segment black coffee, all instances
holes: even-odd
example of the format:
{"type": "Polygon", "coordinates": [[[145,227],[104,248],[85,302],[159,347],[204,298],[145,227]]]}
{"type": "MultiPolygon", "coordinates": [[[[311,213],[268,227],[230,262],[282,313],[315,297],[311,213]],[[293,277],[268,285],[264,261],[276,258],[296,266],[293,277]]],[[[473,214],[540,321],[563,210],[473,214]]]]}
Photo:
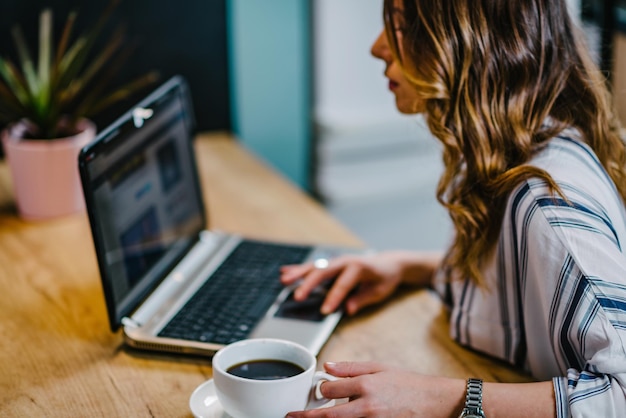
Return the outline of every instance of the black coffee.
{"type": "Polygon", "coordinates": [[[257,380],[273,380],[286,378],[294,376],[303,372],[305,370],[298,365],[287,361],[279,360],[262,359],[237,364],[227,369],[227,373],[240,377],[257,380]]]}

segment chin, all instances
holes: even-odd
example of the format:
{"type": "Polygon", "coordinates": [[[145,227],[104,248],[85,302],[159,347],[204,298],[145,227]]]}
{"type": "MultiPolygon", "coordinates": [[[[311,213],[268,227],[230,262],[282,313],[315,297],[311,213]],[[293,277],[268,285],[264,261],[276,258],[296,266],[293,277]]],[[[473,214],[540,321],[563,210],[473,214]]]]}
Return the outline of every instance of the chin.
{"type": "Polygon", "coordinates": [[[413,102],[412,103],[400,102],[396,101],[396,106],[398,111],[403,114],[410,115],[418,114],[423,113],[425,112],[425,108],[423,105],[419,105],[413,102]]]}
{"type": "Polygon", "coordinates": [[[408,115],[413,115],[417,114],[424,113],[424,109],[413,108],[409,108],[398,106],[397,107],[398,111],[403,114],[408,115]]]}

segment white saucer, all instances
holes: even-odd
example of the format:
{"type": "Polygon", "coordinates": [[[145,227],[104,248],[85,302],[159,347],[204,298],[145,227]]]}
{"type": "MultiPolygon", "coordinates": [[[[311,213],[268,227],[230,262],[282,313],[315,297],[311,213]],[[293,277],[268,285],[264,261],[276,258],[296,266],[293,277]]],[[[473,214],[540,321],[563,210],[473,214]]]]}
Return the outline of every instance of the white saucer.
{"type": "Polygon", "coordinates": [[[221,404],[218,399],[215,390],[213,379],[209,379],[196,388],[190,397],[189,406],[195,418],[232,418],[223,409],[221,404]]]}
{"type": "MultiPolygon", "coordinates": [[[[225,412],[216,395],[213,379],[209,379],[197,387],[192,394],[189,401],[189,406],[195,418],[233,418],[225,412]]],[[[330,401],[329,403],[322,407],[329,407],[334,405],[334,401],[330,401]]]]}

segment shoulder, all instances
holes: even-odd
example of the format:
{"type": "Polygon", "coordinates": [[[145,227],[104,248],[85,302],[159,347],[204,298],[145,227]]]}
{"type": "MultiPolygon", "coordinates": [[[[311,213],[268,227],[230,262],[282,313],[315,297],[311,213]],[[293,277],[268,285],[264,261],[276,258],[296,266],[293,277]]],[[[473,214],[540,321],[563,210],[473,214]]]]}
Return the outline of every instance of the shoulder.
{"type": "Polygon", "coordinates": [[[502,230],[502,240],[516,247],[520,245],[531,245],[546,249],[546,257],[560,247],[562,253],[571,255],[583,269],[595,263],[592,254],[596,254],[600,251],[616,254],[621,263],[625,262],[622,253],[626,244],[626,214],[622,200],[609,176],[591,149],[576,136],[575,131],[565,131],[563,135],[553,138],[529,163],[546,171],[561,189],[563,196],[553,193],[544,180],[532,178],[524,182],[511,192],[507,203],[502,230]]]}
{"type": "Polygon", "coordinates": [[[594,152],[582,139],[577,130],[567,129],[546,143],[544,147],[537,151],[528,164],[544,170],[550,175],[557,184],[567,189],[562,191],[567,194],[570,188],[589,191],[591,193],[596,192],[596,194],[608,192],[617,196],[617,190],[613,182],[594,152]]]}
{"type": "Polygon", "coordinates": [[[590,147],[582,141],[576,130],[567,130],[553,138],[539,151],[533,157],[527,164],[544,170],[553,179],[560,189],[562,196],[552,192],[544,180],[537,178],[527,180],[514,189],[509,197],[509,203],[510,209],[517,210],[521,207],[529,208],[536,207],[547,217],[557,216],[564,213],[586,215],[594,213],[602,217],[621,218],[624,214],[624,207],[623,202],[612,180],[590,147]]]}

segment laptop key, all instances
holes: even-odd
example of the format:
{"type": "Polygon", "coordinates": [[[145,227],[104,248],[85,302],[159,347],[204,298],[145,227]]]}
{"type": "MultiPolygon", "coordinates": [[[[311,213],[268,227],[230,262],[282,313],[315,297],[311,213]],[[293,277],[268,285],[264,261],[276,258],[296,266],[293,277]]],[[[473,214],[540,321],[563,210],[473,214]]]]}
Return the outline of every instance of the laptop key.
{"type": "Polygon", "coordinates": [[[246,316],[250,318],[257,318],[263,315],[276,299],[277,294],[271,293],[273,294],[262,294],[248,310],[246,316]]]}
{"type": "Polygon", "coordinates": [[[161,336],[225,344],[246,338],[274,301],[283,288],[278,278],[280,265],[299,263],[303,261],[311,250],[309,246],[297,246],[251,241],[243,241],[239,245],[198,291],[164,328],[159,334],[161,336]]]}

